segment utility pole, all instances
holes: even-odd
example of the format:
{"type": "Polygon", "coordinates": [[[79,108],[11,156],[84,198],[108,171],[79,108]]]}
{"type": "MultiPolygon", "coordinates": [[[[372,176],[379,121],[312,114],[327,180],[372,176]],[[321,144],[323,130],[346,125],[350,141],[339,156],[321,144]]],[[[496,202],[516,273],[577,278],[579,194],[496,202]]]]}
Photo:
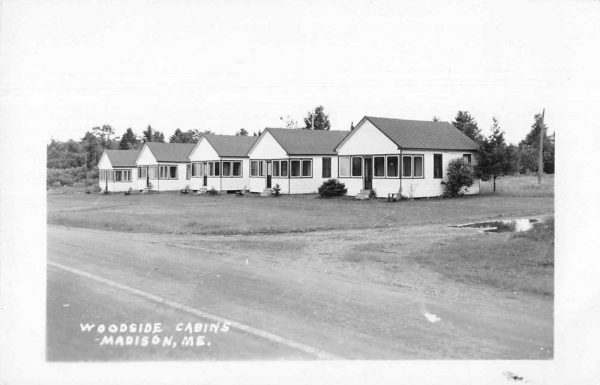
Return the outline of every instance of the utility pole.
{"type": "Polygon", "coordinates": [[[544,123],[545,109],[544,107],[543,112],[541,117],[540,128],[540,133],[539,135],[540,139],[539,143],[538,160],[538,185],[541,185],[542,181],[543,171],[543,153],[544,131],[544,123]]]}

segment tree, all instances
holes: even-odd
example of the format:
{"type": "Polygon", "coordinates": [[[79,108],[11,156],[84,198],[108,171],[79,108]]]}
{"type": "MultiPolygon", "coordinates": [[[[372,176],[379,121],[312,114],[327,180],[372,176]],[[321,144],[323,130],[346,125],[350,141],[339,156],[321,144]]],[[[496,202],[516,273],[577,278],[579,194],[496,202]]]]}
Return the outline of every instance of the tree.
{"type": "MultiPolygon", "coordinates": [[[[539,147],[541,127],[544,126],[544,131],[548,131],[547,126],[542,121],[542,114],[539,113],[534,116],[534,122],[531,127],[530,131],[526,136],[519,144],[519,163],[520,171],[524,173],[538,170],[537,160],[539,147]]],[[[554,173],[555,153],[555,133],[543,136],[543,172],[552,174],[554,173]]]]}
{"type": "Polygon", "coordinates": [[[73,140],[69,140],[66,142],[57,141],[53,139],[47,146],[47,168],[74,168],[83,166],[85,163],[85,154],[83,153],[81,144],[73,140]]]}
{"type": "Polygon", "coordinates": [[[254,137],[259,136],[263,133],[262,132],[260,129],[258,132],[256,130],[253,134],[254,137]]]}
{"type": "Polygon", "coordinates": [[[249,135],[248,131],[244,128],[241,128],[237,133],[236,131],[236,136],[247,136],[249,135]]]}
{"type": "Polygon", "coordinates": [[[155,130],[149,125],[148,125],[147,129],[143,131],[143,138],[145,142],[164,142],[164,134],[160,132],[155,130]]]}
{"type": "Polygon", "coordinates": [[[280,117],[280,120],[284,121],[285,127],[287,128],[294,129],[298,128],[298,121],[289,115],[288,115],[284,118],[285,117],[280,117]]]}
{"type": "Polygon", "coordinates": [[[111,140],[111,136],[115,135],[114,129],[109,125],[104,125],[101,127],[92,127],[92,133],[98,138],[100,146],[105,149],[109,149],[113,148],[114,141],[111,140]]]}
{"type": "Polygon", "coordinates": [[[119,149],[124,150],[134,149],[139,148],[140,142],[140,141],[135,133],[133,132],[131,128],[127,128],[126,132],[123,135],[120,140],[119,145],[119,149]]]}
{"type": "Polygon", "coordinates": [[[353,123],[353,121],[351,122],[350,131],[353,131],[355,127],[353,123]]]}
{"type": "Polygon", "coordinates": [[[324,113],[324,107],[320,105],[316,107],[314,111],[309,111],[307,117],[304,118],[305,125],[305,129],[324,130],[329,130],[330,128],[329,115],[324,113]]]}
{"type": "Polygon", "coordinates": [[[441,121],[439,120],[441,119],[437,116],[433,116],[432,121],[437,122],[441,121]]]}
{"type": "Polygon", "coordinates": [[[458,111],[454,121],[452,123],[454,126],[466,135],[478,143],[482,142],[483,136],[475,120],[468,111],[458,111]]]}
{"type": "Polygon", "coordinates": [[[492,117],[493,121],[491,129],[492,132],[489,137],[483,139],[481,142],[478,162],[476,168],[476,174],[483,180],[493,180],[493,191],[496,191],[496,178],[511,174],[517,169],[517,161],[516,154],[513,147],[507,146],[505,141],[504,134],[500,127],[497,117],[492,117]]]}
{"type": "Polygon", "coordinates": [[[462,190],[471,186],[474,181],[474,171],[471,165],[461,158],[450,161],[447,168],[447,180],[442,182],[444,189],[444,197],[454,197],[462,195],[462,190]]]}
{"type": "Polygon", "coordinates": [[[82,149],[84,153],[85,166],[89,170],[96,166],[97,166],[101,153],[103,149],[97,136],[92,133],[93,132],[87,131],[81,141],[82,149]]]}
{"type": "Polygon", "coordinates": [[[195,138],[196,134],[193,130],[189,130],[185,132],[181,131],[178,127],[174,133],[169,139],[170,144],[171,143],[193,143],[196,141],[195,138]]]}

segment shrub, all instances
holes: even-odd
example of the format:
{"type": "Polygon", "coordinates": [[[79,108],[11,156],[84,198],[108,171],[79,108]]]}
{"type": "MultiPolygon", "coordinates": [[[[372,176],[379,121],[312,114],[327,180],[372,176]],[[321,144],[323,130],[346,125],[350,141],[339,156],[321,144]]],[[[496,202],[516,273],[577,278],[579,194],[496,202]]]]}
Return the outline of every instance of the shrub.
{"type": "Polygon", "coordinates": [[[345,184],[340,182],[336,179],[330,179],[326,181],[319,187],[318,192],[321,197],[327,197],[342,196],[346,194],[347,190],[345,184]]]}
{"type": "Polygon", "coordinates": [[[274,197],[278,197],[280,194],[281,189],[279,184],[275,184],[275,185],[272,189],[272,194],[274,197]]]}
{"type": "Polygon", "coordinates": [[[372,199],[370,200],[377,198],[377,195],[375,190],[371,189],[369,192],[369,199],[372,199]]]}
{"type": "Polygon", "coordinates": [[[218,191],[213,187],[210,188],[212,189],[207,190],[207,193],[210,195],[217,195],[218,193],[218,191]]]}
{"type": "Polygon", "coordinates": [[[441,182],[444,186],[444,197],[454,197],[462,195],[462,190],[471,186],[474,181],[474,171],[472,166],[463,159],[455,159],[450,162],[447,168],[447,180],[441,182]]]}

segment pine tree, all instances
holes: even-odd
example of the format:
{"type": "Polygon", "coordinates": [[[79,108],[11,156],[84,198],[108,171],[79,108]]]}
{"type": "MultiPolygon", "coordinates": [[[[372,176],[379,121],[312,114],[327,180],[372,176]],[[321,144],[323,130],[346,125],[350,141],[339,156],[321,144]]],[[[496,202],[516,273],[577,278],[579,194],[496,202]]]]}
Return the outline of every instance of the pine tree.
{"type": "Polygon", "coordinates": [[[304,118],[305,125],[305,129],[324,130],[329,130],[330,126],[329,115],[324,113],[324,106],[319,105],[313,111],[309,111],[307,117],[304,118]]]}
{"type": "Polygon", "coordinates": [[[476,169],[478,175],[484,180],[493,180],[493,191],[496,191],[496,178],[511,174],[517,169],[516,160],[516,155],[513,148],[508,146],[505,141],[504,133],[501,129],[497,118],[493,116],[493,121],[491,129],[492,133],[488,137],[481,140],[480,147],[479,157],[476,169]]]}
{"type": "Polygon", "coordinates": [[[483,140],[483,136],[475,120],[468,111],[458,111],[455,120],[452,124],[458,129],[477,143],[479,143],[483,140]]]}
{"type": "Polygon", "coordinates": [[[119,143],[119,149],[124,150],[126,150],[138,148],[140,141],[132,130],[131,128],[128,128],[121,138],[120,142],[119,143]]]}

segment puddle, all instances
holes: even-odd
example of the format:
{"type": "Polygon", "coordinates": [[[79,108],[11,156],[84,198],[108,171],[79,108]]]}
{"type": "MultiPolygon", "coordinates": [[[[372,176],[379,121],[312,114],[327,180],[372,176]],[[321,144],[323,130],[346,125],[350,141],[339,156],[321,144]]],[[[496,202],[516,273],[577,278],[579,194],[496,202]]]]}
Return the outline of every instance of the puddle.
{"type": "Polygon", "coordinates": [[[526,231],[531,229],[535,226],[541,224],[540,220],[535,218],[529,219],[525,218],[523,219],[503,220],[491,221],[467,224],[463,225],[452,226],[452,227],[463,228],[480,228],[484,232],[492,232],[496,233],[507,232],[519,232],[526,231]]]}

